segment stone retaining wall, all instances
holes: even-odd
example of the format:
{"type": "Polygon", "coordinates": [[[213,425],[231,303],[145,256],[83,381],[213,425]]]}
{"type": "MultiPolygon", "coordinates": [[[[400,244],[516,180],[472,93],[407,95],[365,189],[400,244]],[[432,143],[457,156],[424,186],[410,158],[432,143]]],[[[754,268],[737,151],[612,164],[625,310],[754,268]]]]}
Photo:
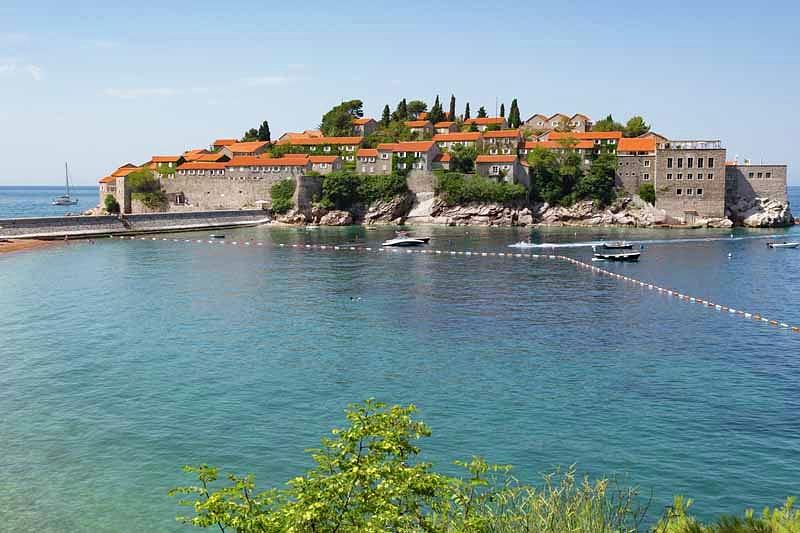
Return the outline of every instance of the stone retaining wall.
{"type": "Polygon", "coordinates": [[[143,232],[164,231],[175,231],[241,225],[257,222],[268,218],[264,210],[236,210],[234,211],[177,212],[127,215],[122,219],[112,216],[39,217],[35,218],[0,219],[0,238],[45,238],[84,237],[143,232]]]}

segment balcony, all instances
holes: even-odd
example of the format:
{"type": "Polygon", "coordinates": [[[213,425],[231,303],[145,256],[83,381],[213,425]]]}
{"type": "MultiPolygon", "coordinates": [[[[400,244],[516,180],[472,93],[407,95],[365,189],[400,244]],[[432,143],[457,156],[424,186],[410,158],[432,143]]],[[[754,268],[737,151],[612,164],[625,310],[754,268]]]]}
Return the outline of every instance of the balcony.
{"type": "Polygon", "coordinates": [[[667,142],[659,143],[658,148],[661,149],[686,150],[702,150],[721,149],[723,148],[721,140],[672,140],[667,142]]]}

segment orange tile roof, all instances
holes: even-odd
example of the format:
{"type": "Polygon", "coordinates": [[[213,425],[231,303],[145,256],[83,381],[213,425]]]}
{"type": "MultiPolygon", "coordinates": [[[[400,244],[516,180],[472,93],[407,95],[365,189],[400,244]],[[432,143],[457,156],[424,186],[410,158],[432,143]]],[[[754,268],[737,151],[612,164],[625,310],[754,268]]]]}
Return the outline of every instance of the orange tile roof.
{"type": "Polygon", "coordinates": [[[330,164],[335,163],[337,159],[340,159],[340,157],[335,155],[331,156],[321,155],[311,155],[313,156],[308,156],[308,160],[313,164],[325,163],[330,164]]]}
{"type": "Polygon", "coordinates": [[[131,173],[139,169],[139,168],[134,166],[130,167],[128,166],[124,166],[119,168],[115,171],[115,172],[111,174],[111,176],[116,177],[126,176],[131,173]]]}
{"type": "Polygon", "coordinates": [[[234,153],[252,153],[270,144],[266,141],[253,141],[251,142],[239,142],[226,146],[227,149],[234,153]]]}
{"type": "MultiPolygon", "coordinates": [[[[549,141],[528,141],[524,143],[523,148],[530,150],[535,148],[552,149],[561,149],[565,147],[561,142],[548,140],[549,141]]],[[[572,148],[576,149],[592,149],[594,145],[591,140],[585,140],[583,141],[577,141],[572,148]]]]}
{"type": "Polygon", "coordinates": [[[356,125],[364,125],[370,122],[370,121],[374,121],[374,119],[365,117],[366,118],[358,118],[353,120],[353,124],[356,125]]]}
{"type": "Polygon", "coordinates": [[[427,112],[420,112],[417,116],[417,117],[419,120],[423,120],[427,119],[429,113],[427,112]]]}
{"type": "Polygon", "coordinates": [[[433,136],[433,140],[437,142],[454,142],[477,141],[482,137],[481,132],[456,132],[454,133],[438,134],[433,136]]]}
{"type": "Polygon", "coordinates": [[[448,128],[455,124],[455,122],[453,121],[443,121],[435,124],[434,125],[435,128],[448,128]]]}
{"type": "Polygon", "coordinates": [[[181,164],[177,168],[177,170],[202,170],[225,169],[226,167],[226,163],[222,162],[189,162],[181,164]]]}
{"type": "Polygon", "coordinates": [[[114,183],[116,180],[116,178],[112,176],[106,176],[97,181],[100,183],[114,183]]]}
{"type": "Polygon", "coordinates": [[[620,139],[617,149],[618,152],[652,152],[656,150],[656,139],[651,137],[652,138],[624,138],[620,139]]]}
{"type": "Polygon", "coordinates": [[[187,162],[195,161],[201,158],[201,156],[207,155],[212,153],[207,150],[203,149],[193,149],[195,150],[186,151],[183,156],[187,162]]]}
{"type": "Polygon", "coordinates": [[[304,146],[311,145],[358,145],[363,141],[363,137],[354,136],[349,137],[309,137],[284,139],[280,144],[292,144],[304,146]]]}
{"type": "Polygon", "coordinates": [[[218,139],[213,142],[212,146],[217,147],[227,146],[233,144],[239,143],[238,139],[218,139]]]}
{"type": "Polygon", "coordinates": [[[416,120],[414,121],[406,121],[405,120],[404,125],[409,128],[422,128],[429,124],[430,124],[430,122],[426,120],[416,120]]]}
{"type": "Polygon", "coordinates": [[[228,159],[228,155],[221,153],[212,153],[208,154],[199,154],[193,157],[192,161],[205,162],[218,162],[224,159],[228,159]]]}
{"type": "Polygon", "coordinates": [[[438,154],[434,160],[434,161],[443,162],[450,162],[452,157],[450,153],[442,153],[438,154]]]}
{"type": "Polygon", "coordinates": [[[151,162],[156,163],[176,162],[184,156],[177,155],[179,156],[154,156],[151,158],[151,162]]]}
{"type": "Polygon", "coordinates": [[[484,117],[482,118],[472,118],[464,120],[465,124],[485,125],[502,124],[506,121],[503,117],[484,117]]]}
{"type": "Polygon", "coordinates": [[[310,161],[307,157],[284,157],[278,158],[245,156],[243,157],[236,157],[222,164],[226,167],[247,166],[307,166],[310,161]]]}
{"type": "MultiPolygon", "coordinates": [[[[396,152],[425,152],[431,149],[436,144],[432,141],[407,141],[395,143],[392,144],[392,150],[396,152]]],[[[380,148],[383,145],[379,145],[380,148]]]]}
{"type": "Polygon", "coordinates": [[[376,149],[372,149],[362,148],[357,151],[357,157],[377,157],[378,155],[378,150],[376,149]]]}
{"type": "Polygon", "coordinates": [[[573,132],[557,132],[553,131],[548,136],[548,140],[556,140],[568,138],[573,138],[577,140],[615,139],[622,139],[622,131],[598,132],[587,132],[583,133],[573,132]]]}
{"type": "Polygon", "coordinates": [[[503,130],[489,131],[483,132],[484,138],[509,138],[520,137],[520,132],[516,129],[510,129],[508,130],[503,130]]]}
{"type": "Polygon", "coordinates": [[[517,155],[490,155],[484,154],[478,156],[475,161],[477,163],[513,163],[517,161],[517,155]]]}

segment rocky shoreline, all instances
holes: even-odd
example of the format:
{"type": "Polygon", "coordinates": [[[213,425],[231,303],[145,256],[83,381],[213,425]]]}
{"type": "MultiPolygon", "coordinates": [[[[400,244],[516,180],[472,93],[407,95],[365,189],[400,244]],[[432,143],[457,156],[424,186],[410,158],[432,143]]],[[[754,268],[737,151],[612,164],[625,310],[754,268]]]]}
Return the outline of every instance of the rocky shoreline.
{"type": "Polygon", "coordinates": [[[739,202],[722,218],[698,218],[686,224],[668,218],[659,210],[636,197],[621,197],[605,208],[599,208],[590,201],[580,201],[568,207],[543,203],[527,205],[506,205],[494,203],[477,203],[455,206],[449,206],[435,197],[426,213],[416,214],[414,195],[397,196],[392,201],[379,201],[367,207],[359,206],[351,210],[331,210],[315,207],[306,211],[294,211],[275,217],[278,222],[297,225],[310,224],[331,226],[387,224],[399,225],[408,224],[426,224],[450,226],[492,226],[496,227],[559,226],[601,227],[606,226],[641,227],[724,228],[739,226],[756,228],[785,227],[795,223],[787,204],[760,197],[751,202],[739,202]]]}

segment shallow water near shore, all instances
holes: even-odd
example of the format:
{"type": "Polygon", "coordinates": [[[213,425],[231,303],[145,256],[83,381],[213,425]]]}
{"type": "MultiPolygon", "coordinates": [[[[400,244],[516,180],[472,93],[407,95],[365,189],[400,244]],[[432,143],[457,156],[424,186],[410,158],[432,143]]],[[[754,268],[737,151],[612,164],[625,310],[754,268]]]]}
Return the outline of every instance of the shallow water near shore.
{"type": "MultiPolygon", "coordinates": [[[[344,405],[372,396],[391,403],[415,403],[435,433],[421,447],[439,470],[455,472],[450,461],[480,454],[495,462],[514,464],[517,477],[535,482],[540,472],[571,463],[592,476],[623,474],[653,497],[652,512],[658,514],[677,492],[692,496],[699,516],[779,504],[787,495],[800,494],[800,335],[644,290],[561,263],[507,258],[307,251],[273,246],[278,243],[377,243],[392,234],[390,229],[340,228],[305,229],[264,227],[225,231],[227,244],[208,243],[207,233],[174,235],[179,241],[86,240],[29,253],[0,255],[0,529],[26,531],[182,531],[173,518],[180,511],[165,491],[189,480],[179,471],[182,464],[208,462],[230,471],[255,473],[261,486],[278,485],[312,465],[304,451],[342,421],[344,405]],[[265,246],[232,245],[252,238],[265,246]]],[[[583,244],[556,252],[587,261],[592,252],[585,244],[604,238],[644,241],[645,251],[640,264],[600,264],[603,268],[800,326],[800,250],[768,250],[766,235],[800,241],[800,228],[781,230],[672,230],[427,228],[416,228],[416,234],[432,236],[431,248],[508,251],[507,245],[528,238],[537,243],[583,244]]]]}

